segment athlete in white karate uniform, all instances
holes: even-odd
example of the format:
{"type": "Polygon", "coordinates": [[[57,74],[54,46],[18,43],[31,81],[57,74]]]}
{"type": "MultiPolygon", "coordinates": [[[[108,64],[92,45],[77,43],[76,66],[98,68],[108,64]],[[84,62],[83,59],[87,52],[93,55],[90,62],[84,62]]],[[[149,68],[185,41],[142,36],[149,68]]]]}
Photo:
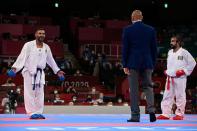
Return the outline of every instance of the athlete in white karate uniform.
{"type": "Polygon", "coordinates": [[[181,47],[182,43],[181,39],[179,35],[178,35],[171,37],[171,45],[172,49],[168,51],[167,66],[167,71],[166,69],[165,73],[167,76],[166,84],[162,102],[161,103],[162,114],[161,115],[157,117],[157,119],[166,120],[170,119],[170,115],[172,110],[172,106],[174,102],[174,100],[177,107],[177,108],[175,112],[175,117],[174,115],[173,120],[183,120],[184,116],[186,101],[186,94],[185,89],[186,91],[186,86],[187,76],[189,76],[192,72],[196,64],[195,60],[189,52],[181,47]]]}
{"type": "Polygon", "coordinates": [[[25,105],[26,113],[30,115],[30,119],[44,119],[46,118],[42,115],[44,106],[44,92],[45,76],[44,71],[43,71],[47,64],[52,68],[54,73],[58,75],[61,80],[65,79],[64,78],[65,73],[59,69],[53,57],[50,49],[48,45],[43,42],[45,37],[45,30],[43,29],[38,29],[35,33],[35,38],[37,39],[26,43],[23,47],[21,52],[16,61],[13,65],[11,70],[8,73],[8,75],[13,76],[15,76],[15,72],[16,73],[22,69],[22,73],[24,80],[24,101],[25,105]]]}

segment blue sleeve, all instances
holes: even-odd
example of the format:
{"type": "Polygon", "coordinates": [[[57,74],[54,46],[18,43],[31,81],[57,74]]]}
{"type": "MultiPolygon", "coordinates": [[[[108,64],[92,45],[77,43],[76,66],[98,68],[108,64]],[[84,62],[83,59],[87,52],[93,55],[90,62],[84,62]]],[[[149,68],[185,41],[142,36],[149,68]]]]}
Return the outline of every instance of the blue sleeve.
{"type": "Polygon", "coordinates": [[[124,68],[127,67],[128,55],[128,48],[129,50],[128,45],[129,47],[128,41],[126,29],[123,29],[122,38],[122,63],[124,68]]]}
{"type": "Polygon", "coordinates": [[[156,32],[157,31],[153,30],[153,33],[151,41],[151,54],[152,58],[153,66],[155,66],[157,57],[157,43],[156,32]]]}

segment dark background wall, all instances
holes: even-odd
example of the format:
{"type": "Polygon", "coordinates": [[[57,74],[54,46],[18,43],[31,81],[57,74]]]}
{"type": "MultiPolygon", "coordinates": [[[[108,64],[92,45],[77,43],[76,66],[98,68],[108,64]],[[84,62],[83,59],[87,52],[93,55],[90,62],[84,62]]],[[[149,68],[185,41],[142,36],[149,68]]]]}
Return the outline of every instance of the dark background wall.
{"type": "Polygon", "coordinates": [[[53,18],[53,23],[59,25],[61,30],[61,36],[65,42],[72,43],[70,39],[71,38],[69,29],[69,25],[68,23],[70,18],[74,16],[78,16],[81,18],[86,18],[95,16],[99,15],[101,19],[121,19],[130,20],[130,14],[134,9],[138,9],[142,10],[144,17],[144,22],[153,26],[159,27],[173,25],[186,25],[197,24],[197,17],[195,9],[196,5],[194,0],[135,0],[0,0],[0,14],[14,14],[18,15],[41,16],[48,16],[53,18]],[[59,8],[55,8],[54,3],[59,3],[59,8]],[[168,3],[168,9],[164,8],[164,3],[168,3]]]}
{"type": "Polygon", "coordinates": [[[186,24],[197,23],[197,16],[195,12],[196,5],[194,0],[137,0],[0,0],[0,13],[8,14],[12,13],[19,14],[22,12],[26,12],[26,14],[32,15],[51,16],[57,18],[57,22],[60,21],[65,20],[71,16],[76,16],[85,17],[85,18],[94,16],[99,14],[101,18],[106,19],[111,19],[115,18],[122,19],[129,19],[130,14],[132,10],[137,9],[141,9],[144,14],[144,20],[149,23],[162,25],[165,24],[186,24]],[[59,3],[59,8],[55,8],[54,5],[55,1],[59,3]],[[164,3],[168,3],[168,7],[166,10],[164,7],[164,3]]]}

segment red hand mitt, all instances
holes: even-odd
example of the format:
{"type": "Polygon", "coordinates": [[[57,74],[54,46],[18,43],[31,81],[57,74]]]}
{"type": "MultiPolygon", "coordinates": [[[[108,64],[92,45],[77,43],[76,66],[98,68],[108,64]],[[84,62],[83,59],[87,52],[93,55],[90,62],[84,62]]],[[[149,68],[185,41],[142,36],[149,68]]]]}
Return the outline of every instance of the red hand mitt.
{"type": "Polygon", "coordinates": [[[177,70],[176,72],[176,76],[179,77],[183,75],[185,75],[185,74],[184,70],[177,70]]]}

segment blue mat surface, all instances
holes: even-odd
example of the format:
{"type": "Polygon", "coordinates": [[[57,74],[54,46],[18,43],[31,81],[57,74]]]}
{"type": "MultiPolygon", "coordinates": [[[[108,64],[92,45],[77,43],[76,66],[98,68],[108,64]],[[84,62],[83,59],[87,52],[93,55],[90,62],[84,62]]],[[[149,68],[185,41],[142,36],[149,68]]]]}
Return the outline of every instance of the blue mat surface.
{"type": "Polygon", "coordinates": [[[97,131],[101,130],[110,131],[120,130],[141,131],[145,131],[143,130],[150,131],[197,131],[197,115],[185,115],[185,116],[184,120],[179,121],[171,120],[157,120],[156,122],[152,123],[149,122],[149,116],[146,114],[141,115],[141,121],[139,122],[131,123],[127,123],[126,120],[131,116],[127,114],[71,114],[45,114],[43,115],[47,118],[43,120],[30,120],[28,116],[24,114],[0,114],[0,130],[3,131],[39,131],[43,130],[48,131],[77,131],[84,130],[97,131]]]}

